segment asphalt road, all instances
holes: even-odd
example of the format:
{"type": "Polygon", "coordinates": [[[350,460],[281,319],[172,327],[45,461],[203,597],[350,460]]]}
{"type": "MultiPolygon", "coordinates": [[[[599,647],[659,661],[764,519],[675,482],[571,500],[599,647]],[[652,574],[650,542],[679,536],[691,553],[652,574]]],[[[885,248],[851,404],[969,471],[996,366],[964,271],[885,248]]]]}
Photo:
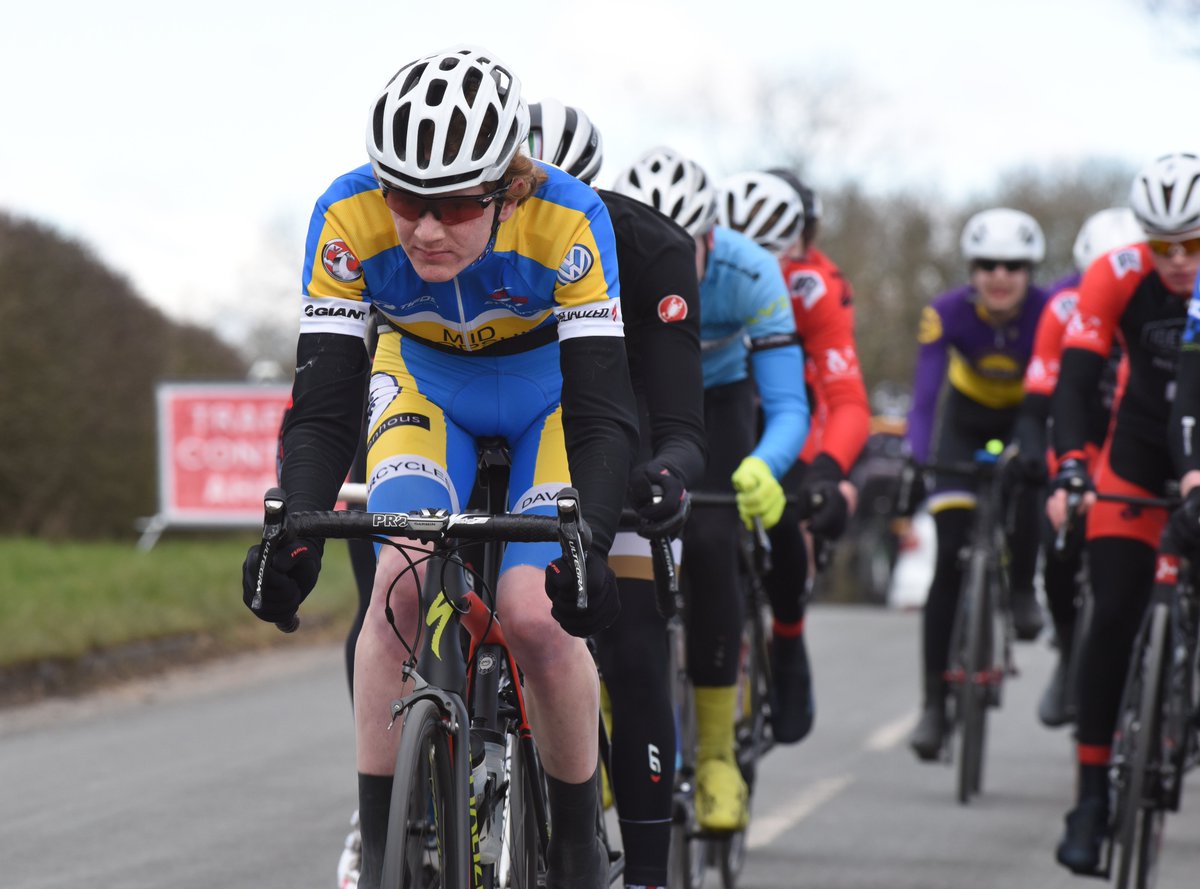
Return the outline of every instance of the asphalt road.
{"type": "MultiPolygon", "coordinates": [[[[102,889],[249,887],[257,889],[329,889],[355,797],[352,728],[339,647],[305,648],[299,644],[77,699],[0,712],[0,886],[32,889],[87,886],[102,889]]],[[[918,619],[914,612],[819,605],[810,611],[808,634],[816,678],[818,718],[815,733],[798,746],[774,749],[762,766],[741,886],[836,889],[968,889],[1101,885],[1069,875],[1053,862],[1053,849],[1072,796],[1074,766],[1069,730],[1046,730],[1034,719],[1036,701],[1053,660],[1044,641],[1018,647],[1019,677],[1009,683],[1004,707],[990,721],[984,795],[965,808],[954,800],[955,770],[943,764],[918,765],[904,743],[917,706],[918,619]]],[[[1194,778],[1184,792],[1183,812],[1168,819],[1160,887],[1196,887],[1200,868],[1200,787],[1194,778]]],[[[720,886],[718,872],[709,871],[705,886],[720,886]]]]}

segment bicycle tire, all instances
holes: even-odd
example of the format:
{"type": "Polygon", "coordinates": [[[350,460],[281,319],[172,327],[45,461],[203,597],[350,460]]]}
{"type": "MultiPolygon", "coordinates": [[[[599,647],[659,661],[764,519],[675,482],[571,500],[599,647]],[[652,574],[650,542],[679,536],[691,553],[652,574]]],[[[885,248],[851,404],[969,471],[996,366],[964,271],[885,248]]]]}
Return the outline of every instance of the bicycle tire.
{"type": "Polygon", "coordinates": [[[689,793],[685,801],[677,793],[671,829],[669,852],[667,886],[671,889],[702,889],[708,855],[705,841],[699,834],[695,818],[694,804],[689,793]]]}
{"type": "Polygon", "coordinates": [[[746,858],[746,831],[738,831],[722,837],[713,847],[718,858],[718,863],[724,889],[736,889],[746,858]]]}
{"type": "Polygon", "coordinates": [[[457,785],[450,733],[440,709],[433,701],[424,700],[414,703],[406,714],[396,764],[383,866],[381,889],[468,889],[470,848],[467,809],[468,790],[457,785]]]}
{"type": "Polygon", "coordinates": [[[691,683],[687,671],[683,615],[677,615],[668,626],[671,663],[672,691],[676,723],[676,755],[675,784],[668,864],[668,889],[702,889],[708,857],[705,840],[700,834],[695,812],[695,764],[693,759],[697,741],[696,721],[691,683]]]}
{"type": "Polygon", "coordinates": [[[1152,606],[1145,646],[1134,676],[1136,701],[1129,702],[1130,708],[1136,703],[1137,723],[1123,727],[1133,735],[1126,746],[1130,750],[1127,779],[1123,782],[1119,795],[1115,841],[1118,849],[1115,889],[1130,889],[1130,877],[1136,867],[1138,882],[1133,885],[1143,889],[1147,873],[1153,874],[1153,861],[1157,852],[1147,829],[1155,827],[1148,816],[1155,802],[1145,805],[1152,751],[1160,736],[1160,719],[1162,711],[1160,697],[1160,680],[1163,674],[1168,611],[1167,604],[1157,603],[1152,606]]]}
{"type": "Polygon", "coordinates": [[[983,749],[986,731],[987,689],[981,678],[990,667],[988,660],[988,637],[992,631],[989,604],[987,552],[981,548],[974,548],[971,554],[960,607],[966,609],[967,629],[962,661],[963,677],[958,689],[960,730],[960,747],[957,794],[960,803],[965,804],[981,789],[983,749]]]}
{"type": "Polygon", "coordinates": [[[537,793],[544,795],[544,785],[538,761],[530,762],[517,734],[510,732],[506,764],[508,789],[505,804],[504,845],[501,861],[495,876],[495,885],[508,889],[532,889],[544,881],[545,863],[541,855],[536,810],[532,797],[537,793]]]}

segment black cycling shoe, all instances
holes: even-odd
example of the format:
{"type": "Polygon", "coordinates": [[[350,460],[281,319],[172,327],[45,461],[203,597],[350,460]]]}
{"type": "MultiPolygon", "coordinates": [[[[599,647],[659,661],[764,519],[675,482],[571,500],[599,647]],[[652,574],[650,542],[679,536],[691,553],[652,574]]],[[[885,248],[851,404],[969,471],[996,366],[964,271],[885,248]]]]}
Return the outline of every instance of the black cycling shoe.
{"type": "Polygon", "coordinates": [[[598,837],[590,846],[556,846],[552,841],[548,854],[547,871],[545,889],[606,889],[610,884],[609,863],[607,853],[598,837]]]}
{"type": "Polygon", "coordinates": [[[1041,607],[1033,590],[1026,591],[1013,591],[1011,599],[1011,610],[1016,638],[1021,641],[1031,641],[1036,639],[1042,631],[1045,623],[1041,607]]]}
{"type": "Polygon", "coordinates": [[[1099,875],[1102,851],[1108,832],[1108,816],[1106,800],[1100,797],[1085,796],[1065,817],[1065,829],[1064,834],[1056,849],[1056,860],[1077,875],[1099,875]]]}
{"type": "Polygon", "coordinates": [[[803,635],[791,637],[774,637],[771,643],[771,699],[770,722],[774,739],[781,743],[795,743],[801,740],[811,731],[815,717],[811,673],[803,635]]]}
{"type": "Polygon", "coordinates": [[[918,759],[924,762],[936,761],[940,758],[944,744],[947,727],[947,721],[944,703],[926,703],[922,710],[919,720],[910,737],[909,742],[918,759]]]}
{"type": "Polygon", "coordinates": [[[1067,686],[1067,666],[1065,658],[1060,657],[1039,702],[1037,714],[1043,725],[1054,728],[1074,722],[1075,714],[1069,698],[1067,686]]]}

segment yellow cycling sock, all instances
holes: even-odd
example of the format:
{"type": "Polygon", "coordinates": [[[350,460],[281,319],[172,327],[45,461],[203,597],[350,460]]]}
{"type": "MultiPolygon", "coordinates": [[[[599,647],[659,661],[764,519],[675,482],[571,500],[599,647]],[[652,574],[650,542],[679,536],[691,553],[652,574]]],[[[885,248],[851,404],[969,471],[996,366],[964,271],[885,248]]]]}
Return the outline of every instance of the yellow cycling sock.
{"type": "MultiPolygon", "coordinates": [[[[606,684],[601,679],[600,686],[600,700],[601,716],[611,747],[612,733],[612,710],[611,701],[606,684]]],[[[603,808],[607,810],[613,806],[613,794],[611,780],[608,775],[607,763],[601,762],[601,783],[603,808]]]]}
{"type": "Polygon", "coordinates": [[[734,760],[734,714],[736,703],[736,686],[694,687],[694,693],[697,727],[697,762],[713,759],[734,760]]]}

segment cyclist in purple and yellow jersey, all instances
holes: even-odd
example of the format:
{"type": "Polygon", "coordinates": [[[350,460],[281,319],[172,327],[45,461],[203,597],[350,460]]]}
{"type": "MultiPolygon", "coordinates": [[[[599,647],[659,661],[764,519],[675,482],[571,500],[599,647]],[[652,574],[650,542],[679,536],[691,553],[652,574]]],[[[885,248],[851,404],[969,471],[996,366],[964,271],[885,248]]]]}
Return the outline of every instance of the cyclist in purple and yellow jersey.
{"type": "MultiPolygon", "coordinates": [[[[1033,266],[1044,258],[1045,244],[1039,224],[1028,214],[1006,207],[979,212],[966,223],[960,245],[970,270],[970,283],[941,295],[923,310],[918,337],[920,343],[906,436],[914,460],[946,464],[968,462],[991,439],[1009,439],[1023,395],[1022,381],[1032,350],[1035,329],[1047,296],[1031,282],[1033,266]],[[936,446],[931,442],[943,384],[947,389],[941,405],[936,446]]],[[[909,742],[921,761],[937,760],[946,734],[947,669],[951,634],[964,573],[958,555],[968,541],[977,494],[972,484],[960,476],[938,475],[927,502],[937,530],[937,557],[923,616],[923,703],[921,716],[909,742]]],[[[1011,542],[1010,576],[1014,624],[1019,639],[1034,639],[1044,625],[1034,589],[1038,535],[1038,503],[1034,489],[1025,489],[1017,506],[1020,516],[1011,542]]]]}

